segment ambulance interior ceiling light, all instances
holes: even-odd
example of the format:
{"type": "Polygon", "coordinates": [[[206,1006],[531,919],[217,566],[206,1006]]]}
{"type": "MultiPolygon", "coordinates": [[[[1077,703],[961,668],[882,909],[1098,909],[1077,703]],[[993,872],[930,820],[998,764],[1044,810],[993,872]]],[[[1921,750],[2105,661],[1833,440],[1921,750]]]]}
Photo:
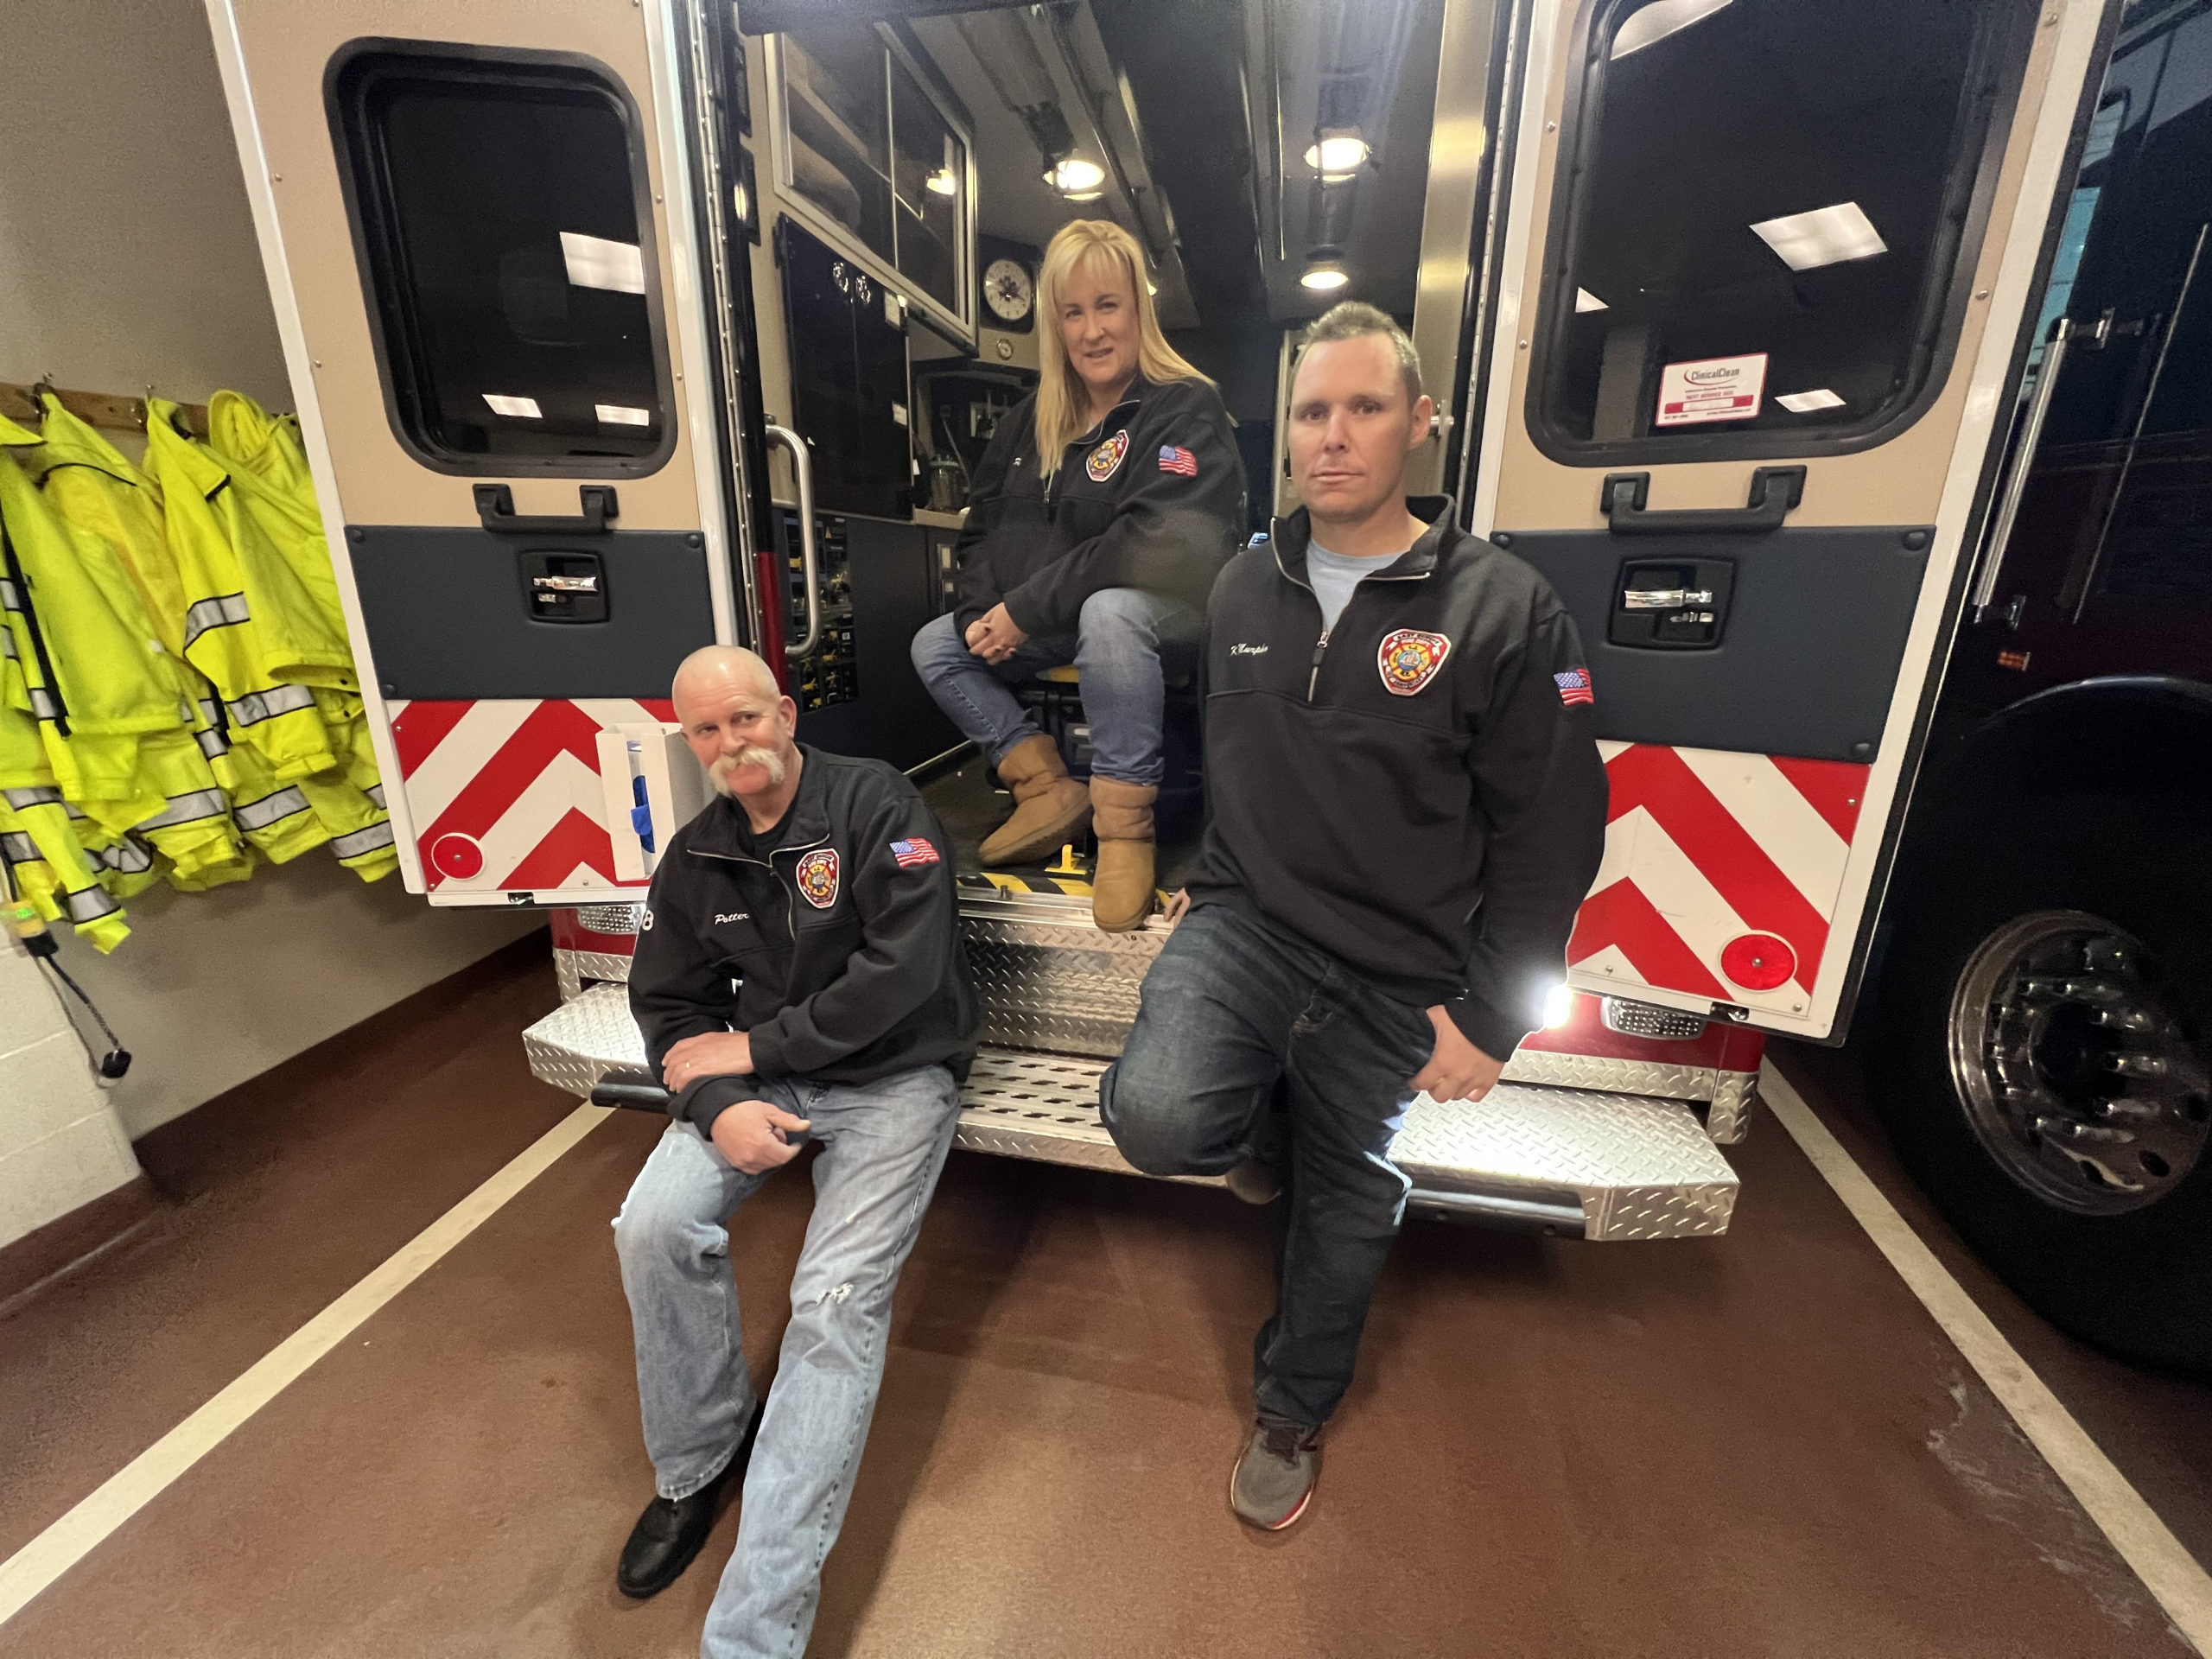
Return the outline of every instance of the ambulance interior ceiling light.
{"type": "Polygon", "coordinates": [[[1300,279],[1301,285],[1308,289],[1324,293],[1332,292],[1344,287],[1350,282],[1350,276],[1342,265],[1332,259],[1319,261],[1311,265],[1304,271],[1300,279]]]}
{"type": "Polygon", "coordinates": [[[1349,179],[1370,157],[1370,146],[1356,130],[1342,130],[1321,133],[1303,155],[1306,165],[1321,175],[1325,181],[1334,182],[1349,179]]]}
{"type": "Polygon", "coordinates": [[[1844,406],[1846,400],[1827,388],[1819,388],[1800,392],[1778,394],[1776,400],[1790,412],[1802,414],[1844,406]]]}
{"type": "Polygon", "coordinates": [[[926,188],[933,193],[946,197],[957,196],[959,188],[957,179],[950,167],[944,167],[931,174],[926,180],[926,188]]]}
{"type": "Polygon", "coordinates": [[[1574,310],[1579,314],[1599,312],[1609,308],[1608,304],[1586,289],[1578,287],[1575,291],[1574,310]]]}
{"type": "Polygon", "coordinates": [[[574,286],[642,295],[645,289],[641,250],[638,245],[620,242],[578,232],[562,232],[560,237],[569,282],[574,286]]]}
{"type": "Polygon", "coordinates": [[[486,403],[495,413],[510,418],[536,420],[543,418],[542,410],[536,400],[530,397],[486,393],[482,395],[486,403]]]}
{"type": "Polygon", "coordinates": [[[1726,8],[1732,0],[1654,0],[1630,16],[1615,34],[1608,59],[1616,61],[1656,43],[1726,8]]]}
{"type": "Polygon", "coordinates": [[[1791,270],[1801,271],[1885,253],[1887,245],[1856,202],[1848,201],[1802,213],[1785,215],[1754,223],[1750,226],[1791,270]]]}
{"type": "Polygon", "coordinates": [[[628,406],[598,404],[594,406],[597,419],[601,424],[642,426],[649,425],[652,418],[652,411],[645,409],[628,406]]]}
{"type": "Polygon", "coordinates": [[[1056,162],[1045,175],[1046,181],[1067,199],[1076,201],[1095,200],[1102,193],[1106,175],[1104,168],[1097,162],[1078,156],[1066,156],[1056,162]]]}

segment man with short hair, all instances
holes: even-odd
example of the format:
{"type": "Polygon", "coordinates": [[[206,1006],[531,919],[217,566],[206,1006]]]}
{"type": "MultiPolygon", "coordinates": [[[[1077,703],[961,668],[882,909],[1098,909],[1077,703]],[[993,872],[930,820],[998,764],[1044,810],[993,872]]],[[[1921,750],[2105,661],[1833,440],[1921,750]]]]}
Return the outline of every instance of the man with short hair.
{"type": "Polygon", "coordinates": [[[1554,592],[1529,566],[1453,524],[1449,499],[1402,495],[1406,455],[1427,438],[1433,410],[1412,345],[1388,316],[1367,304],[1344,303],[1308,328],[1290,397],[1288,450],[1303,508],[1231,563],[1214,587],[1207,623],[1205,755],[1212,814],[1181,918],[1144,982],[1140,1014],[1122,1056],[1101,1083],[1103,1118],[1125,1156],[1151,1174],[1226,1174],[1241,1198],[1283,1200],[1279,1305],[1255,1342],[1256,1421],[1231,1478],[1231,1507],[1249,1525],[1280,1529],[1304,1514],[1318,1478],[1322,1427],[1349,1387],[1369,1302],[1401,1222],[1408,1183],[1387,1154],[1413,1097],[1480,1100],[1563,977],[1565,943],[1601,856],[1607,789],[1592,731],[1590,679],[1575,627],[1554,592]]]}
{"type": "Polygon", "coordinates": [[[745,1480],[739,1539],[705,1624],[704,1659],[798,1655],[817,1613],[821,1564],[837,1537],[880,1383],[893,1290],[948,1154],[980,1020],[957,935],[953,872],[943,830],[909,779],[881,761],[837,756],[795,742],[796,706],[753,652],[720,645],[697,651],[680,666],[671,690],[677,721],[716,791],[704,810],[671,837],[650,888],[629,984],[631,1003],[675,1116],[633,1185],[613,1227],[633,1325],[645,1439],[658,1484],[620,1560],[618,1587],[633,1598],[656,1594],[689,1566],[712,1526],[717,1492],[760,1406],[747,1366],[724,1219],[811,1138],[816,1204],[791,1290],[792,1314],[745,1480]]]}

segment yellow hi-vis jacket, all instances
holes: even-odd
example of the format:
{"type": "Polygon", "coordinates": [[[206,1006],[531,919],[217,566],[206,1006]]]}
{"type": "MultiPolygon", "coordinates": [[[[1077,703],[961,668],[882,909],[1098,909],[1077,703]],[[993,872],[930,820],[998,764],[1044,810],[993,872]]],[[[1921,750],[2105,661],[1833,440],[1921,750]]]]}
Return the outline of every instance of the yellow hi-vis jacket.
{"type": "MultiPolygon", "coordinates": [[[[275,417],[245,394],[222,390],[209,401],[209,454],[227,471],[249,517],[285,560],[340,641],[348,634],[312,478],[292,421],[275,417]]],[[[398,864],[356,679],[340,688],[319,685],[315,695],[334,753],[343,764],[342,776],[324,775],[300,780],[341,862],[366,880],[377,880],[396,869],[398,864]]]]}
{"type": "Polygon", "coordinates": [[[163,799],[137,778],[141,735],[182,729],[189,720],[177,677],[127,574],[108,543],[60,519],[15,458],[38,441],[18,425],[0,423],[0,607],[6,613],[9,655],[0,668],[0,699],[37,720],[48,766],[63,794],[112,836],[163,810],[163,799]]]}
{"type": "MultiPolygon", "coordinates": [[[[0,787],[0,857],[6,860],[18,890],[49,923],[67,919],[103,954],[111,951],[130,932],[122,904],[105,887],[100,873],[84,851],[59,791],[50,785],[0,787]]],[[[18,710],[0,708],[0,747],[8,747],[7,727],[29,721],[18,710]]]]}
{"type": "Polygon", "coordinates": [[[25,463],[63,518],[105,537],[123,558],[157,635],[172,660],[182,664],[184,588],[168,545],[159,492],[149,477],[89,424],[65,408],[53,392],[43,393],[38,448],[25,463]]]}
{"type": "Polygon", "coordinates": [[[227,467],[176,429],[173,402],[149,399],[147,470],[162,490],[169,541],[186,588],[185,656],[215,687],[232,739],[255,749],[283,783],[340,766],[315,696],[315,687],[353,691],[352,658],[344,637],[332,630],[316,602],[249,512],[227,467]]]}
{"type": "Polygon", "coordinates": [[[181,656],[183,588],[167,543],[162,505],[152,481],[92,429],[47,394],[39,448],[23,452],[47,500],[64,521],[106,542],[143,602],[183,697],[188,720],[181,729],[142,734],[137,755],[141,780],[165,803],[159,812],[133,827],[168,863],[172,882],[194,890],[247,877],[251,870],[219,781],[210,766],[205,709],[215,707],[205,681],[181,656]]]}
{"type": "Polygon", "coordinates": [[[341,641],[346,638],[346,625],[312,477],[291,420],[273,416],[245,394],[220,390],[208,403],[211,437],[205,448],[230,471],[251,514],[289,563],[341,641]]]}

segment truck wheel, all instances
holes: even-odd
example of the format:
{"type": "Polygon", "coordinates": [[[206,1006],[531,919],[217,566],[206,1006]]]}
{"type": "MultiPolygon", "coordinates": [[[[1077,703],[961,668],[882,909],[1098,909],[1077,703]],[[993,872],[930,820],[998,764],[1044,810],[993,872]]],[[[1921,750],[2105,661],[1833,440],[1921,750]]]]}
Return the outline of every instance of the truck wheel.
{"type": "Polygon", "coordinates": [[[1896,899],[1896,928],[1875,1000],[1872,1058],[1878,1096],[1903,1160],[1961,1236],[2016,1292],[2060,1329],[2141,1362],[2212,1374],[2212,1095],[2206,1058],[2212,1024],[2212,907],[2206,891],[2212,826],[2195,803],[2042,798],[1964,837],[1913,872],[1896,899]]]}

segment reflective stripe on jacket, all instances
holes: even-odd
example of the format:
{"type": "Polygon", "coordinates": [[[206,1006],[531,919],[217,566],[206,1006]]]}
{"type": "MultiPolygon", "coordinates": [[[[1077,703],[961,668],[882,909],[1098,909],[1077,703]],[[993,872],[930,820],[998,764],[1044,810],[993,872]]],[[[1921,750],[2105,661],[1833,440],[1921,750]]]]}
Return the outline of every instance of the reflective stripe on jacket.
{"type": "Polygon", "coordinates": [[[10,423],[0,425],[0,569],[8,579],[3,604],[14,652],[0,671],[8,702],[37,719],[49,766],[64,793],[117,834],[161,807],[136,779],[140,734],[181,729],[188,719],[177,677],[126,569],[106,540],[62,520],[17,461],[17,453],[36,446],[36,436],[10,423]]]}
{"type": "Polygon", "coordinates": [[[156,398],[149,403],[148,471],[162,490],[169,539],[186,590],[183,653],[216,689],[234,742],[243,736],[284,781],[328,769],[340,762],[310,688],[354,689],[351,653],[346,641],[247,506],[231,472],[211,452],[186,438],[173,424],[176,404],[156,398]]]}

